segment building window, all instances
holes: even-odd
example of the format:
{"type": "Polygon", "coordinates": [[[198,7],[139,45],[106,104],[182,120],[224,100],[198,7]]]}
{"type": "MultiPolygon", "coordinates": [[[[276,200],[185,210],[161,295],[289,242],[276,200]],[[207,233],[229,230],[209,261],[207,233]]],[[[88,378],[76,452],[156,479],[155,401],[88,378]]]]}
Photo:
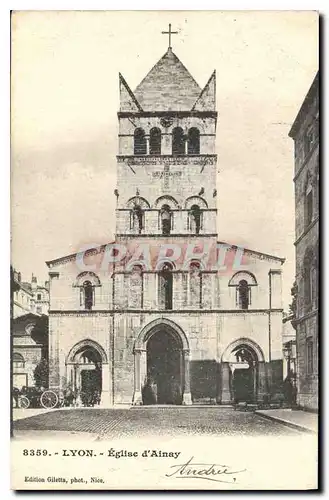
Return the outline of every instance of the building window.
{"type": "Polygon", "coordinates": [[[172,213],[170,208],[169,205],[165,204],[161,207],[160,213],[162,234],[165,235],[170,235],[172,224],[172,213]]]}
{"type": "Polygon", "coordinates": [[[247,281],[245,280],[241,280],[238,285],[237,290],[237,304],[240,309],[245,309],[246,311],[249,307],[251,301],[250,292],[250,288],[247,281]]]}
{"type": "Polygon", "coordinates": [[[140,128],[137,128],[134,133],[134,154],[137,155],[145,155],[147,152],[146,140],[144,130],[140,128]]]}
{"type": "MultiPolygon", "coordinates": [[[[239,271],[233,275],[228,284],[229,287],[235,287],[235,297],[236,307],[245,310],[249,309],[252,303],[252,293],[251,291],[253,287],[255,293],[257,289],[257,282],[256,278],[252,273],[245,271],[239,271]]],[[[256,295],[256,303],[257,301],[257,293],[256,295]]]]}
{"type": "Polygon", "coordinates": [[[20,369],[25,368],[25,362],[24,358],[21,354],[17,353],[14,353],[13,356],[13,369],[20,369]]]}
{"type": "Polygon", "coordinates": [[[170,263],[165,263],[158,275],[158,304],[160,309],[172,310],[173,301],[173,277],[172,272],[173,268],[170,263]]]}
{"type": "Polygon", "coordinates": [[[37,300],[42,300],[42,296],[39,292],[37,295],[37,300]]]}
{"type": "Polygon", "coordinates": [[[196,155],[200,154],[200,133],[198,129],[194,127],[188,130],[188,154],[191,155],[196,155]]]}
{"type": "Polygon", "coordinates": [[[81,296],[80,294],[81,300],[81,305],[87,310],[91,310],[94,304],[94,288],[91,282],[86,280],[81,288],[81,296]]]}
{"type": "Polygon", "coordinates": [[[131,209],[130,227],[134,232],[135,233],[141,234],[142,230],[144,226],[144,213],[140,205],[134,204],[132,211],[131,209]]]}
{"type": "Polygon", "coordinates": [[[42,314],[42,307],[41,306],[37,306],[36,309],[36,313],[38,314],[42,314]]]}
{"type": "Polygon", "coordinates": [[[172,136],[172,154],[175,155],[185,155],[185,139],[183,129],[179,127],[175,127],[177,128],[173,129],[172,136]]]}
{"type": "Polygon", "coordinates": [[[313,217],[313,192],[312,179],[310,173],[308,172],[307,174],[305,186],[304,210],[304,224],[306,230],[307,228],[312,221],[313,217]]]}
{"type": "Polygon", "coordinates": [[[314,367],[313,358],[313,341],[309,339],[308,339],[306,343],[306,363],[307,373],[312,375],[314,367]]]}
{"type": "Polygon", "coordinates": [[[94,272],[84,271],[78,275],[74,283],[73,282],[73,287],[77,287],[80,293],[80,304],[81,308],[87,310],[91,310],[95,303],[95,288],[101,286],[101,283],[98,277],[94,272]]]}
{"type": "Polygon", "coordinates": [[[189,225],[188,229],[193,233],[198,234],[200,233],[202,218],[202,212],[199,206],[197,205],[193,205],[190,209],[188,217],[189,217],[189,225]]]}
{"type": "Polygon", "coordinates": [[[160,155],[161,153],[161,132],[159,128],[152,128],[150,132],[150,154],[153,155],[160,155]]]}

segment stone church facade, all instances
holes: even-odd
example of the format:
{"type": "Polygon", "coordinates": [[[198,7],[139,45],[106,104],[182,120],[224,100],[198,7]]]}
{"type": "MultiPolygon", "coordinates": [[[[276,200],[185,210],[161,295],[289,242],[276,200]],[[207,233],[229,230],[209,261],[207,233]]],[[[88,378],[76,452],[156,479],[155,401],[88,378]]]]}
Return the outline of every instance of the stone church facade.
{"type": "Polygon", "coordinates": [[[114,243],[48,262],[50,282],[49,340],[50,387],[64,389],[69,386],[77,393],[97,388],[101,394],[101,405],[105,407],[118,404],[189,404],[230,403],[234,401],[261,401],[282,392],[282,327],[281,270],[284,259],[219,242],[217,232],[217,159],[215,144],[217,120],[216,101],[216,73],[212,74],[202,90],[170,47],[133,92],[123,76],[119,74],[120,100],[116,198],[116,237],[114,243]]]}

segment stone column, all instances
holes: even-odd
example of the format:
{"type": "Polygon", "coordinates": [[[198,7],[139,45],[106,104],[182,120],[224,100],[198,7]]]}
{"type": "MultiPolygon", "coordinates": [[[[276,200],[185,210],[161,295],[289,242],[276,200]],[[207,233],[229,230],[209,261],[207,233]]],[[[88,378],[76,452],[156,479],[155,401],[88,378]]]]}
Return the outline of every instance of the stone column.
{"type": "Polygon", "coordinates": [[[140,350],[140,378],[141,388],[143,388],[146,383],[147,379],[147,355],[146,350],[142,350],[141,352],[140,350]]]}
{"type": "Polygon", "coordinates": [[[264,401],[264,397],[267,393],[267,386],[266,375],[265,362],[259,362],[258,365],[258,390],[257,399],[260,403],[264,401]]]}
{"type": "Polygon", "coordinates": [[[134,350],[134,386],[133,405],[142,405],[141,381],[141,369],[140,371],[141,365],[141,357],[142,351],[138,350],[134,350]]]}
{"type": "Polygon", "coordinates": [[[221,404],[231,404],[232,400],[230,386],[230,370],[229,363],[227,362],[222,362],[221,365],[221,404]]]}
{"type": "Polygon", "coordinates": [[[74,367],[74,375],[76,398],[76,406],[80,407],[82,404],[80,392],[81,392],[81,381],[80,370],[79,365],[75,364],[74,367]]]}
{"type": "Polygon", "coordinates": [[[112,402],[110,380],[110,375],[109,364],[103,364],[102,367],[102,389],[100,406],[104,408],[108,408],[112,406],[112,402]]]}
{"type": "Polygon", "coordinates": [[[190,353],[188,349],[184,349],[183,351],[184,367],[184,385],[183,400],[183,404],[186,405],[191,405],[192,403],[190,385],[190,353]]]}

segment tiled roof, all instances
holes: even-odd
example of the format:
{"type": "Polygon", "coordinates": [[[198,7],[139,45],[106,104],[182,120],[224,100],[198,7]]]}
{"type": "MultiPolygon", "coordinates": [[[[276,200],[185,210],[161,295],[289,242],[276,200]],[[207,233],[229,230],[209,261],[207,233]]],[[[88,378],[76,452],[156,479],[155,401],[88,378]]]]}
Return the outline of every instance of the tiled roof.
{"type": "Polygon", "coordinates": [[[144,111],[188,111],[192,108],[202,90],[185,67],[175,54],[174,54],[170,47],[166,53],[156,64],[137,87],[134,94],[138,102],[144,111]]]}

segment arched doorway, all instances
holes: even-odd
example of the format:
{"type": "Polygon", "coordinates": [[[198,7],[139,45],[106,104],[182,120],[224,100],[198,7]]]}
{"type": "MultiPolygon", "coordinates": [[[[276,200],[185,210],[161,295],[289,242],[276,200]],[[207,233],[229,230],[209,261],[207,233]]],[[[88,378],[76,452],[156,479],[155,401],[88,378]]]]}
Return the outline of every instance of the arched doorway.
{"type": "Polygon", "coordinates": [[[136,340],[134,348],[135,362],[133,404],[191,404],[190,379],[190,365],[188,341],[184,332],[176,323],[168,319],[163,318],[155,320],[143,327],[136,340]]]}
{"type": "Polygon", "coordinates": [[[259,346],[254,342],[249,339],[239,339],[231,344],[223,353],[221,365],[221,403],[244,402],[250,403],[258,401],[262,401],[266,393],[266,385],[265,360],[262,352],[259,346]]]}
{"type": "Polygon", "coordinates": [[[76,384],[75,389],[80,395],[82,403],[86,406],[90,406],[100,400],[102,388],[102,364],[100,355],[94,347],[85,346],[80,348],[75,357],[75,369],[76,375],[75,380],[76,384]]]}
{"type": "Polygon", "coordinates": [[[230,358],[230,367],[232,374],[231,388],[234,402],[246,401],[251,403],[255,401],[257,397],[257,385],[258,363],[258,358],[253,348],[247,345],[242,344],[232,350],[230,358]]]}
{"type": "Polygon", "coordinates": [[[180,344],[176,338],[169,332],[165,329],[158,331],[151,336],[147,343],[147,370],[146,383],[143,388],[142,392],[143,404],[182,404],[183,385],[182,362],[182,349],[180,344]]]}
{"type": "Polygon", "coordinates": [[[82,405],[87,406],[100,403],[104,389],[108,394],[108,385],[109,381],[107,376],[104,377],[104,371],[108,376],[108,368],[106,355],[102,348],[96,343],[90,340],[85,340],[75,345],[70,352],[67,359],[67,387],[73,391],[77,399],[82,405]]]}

